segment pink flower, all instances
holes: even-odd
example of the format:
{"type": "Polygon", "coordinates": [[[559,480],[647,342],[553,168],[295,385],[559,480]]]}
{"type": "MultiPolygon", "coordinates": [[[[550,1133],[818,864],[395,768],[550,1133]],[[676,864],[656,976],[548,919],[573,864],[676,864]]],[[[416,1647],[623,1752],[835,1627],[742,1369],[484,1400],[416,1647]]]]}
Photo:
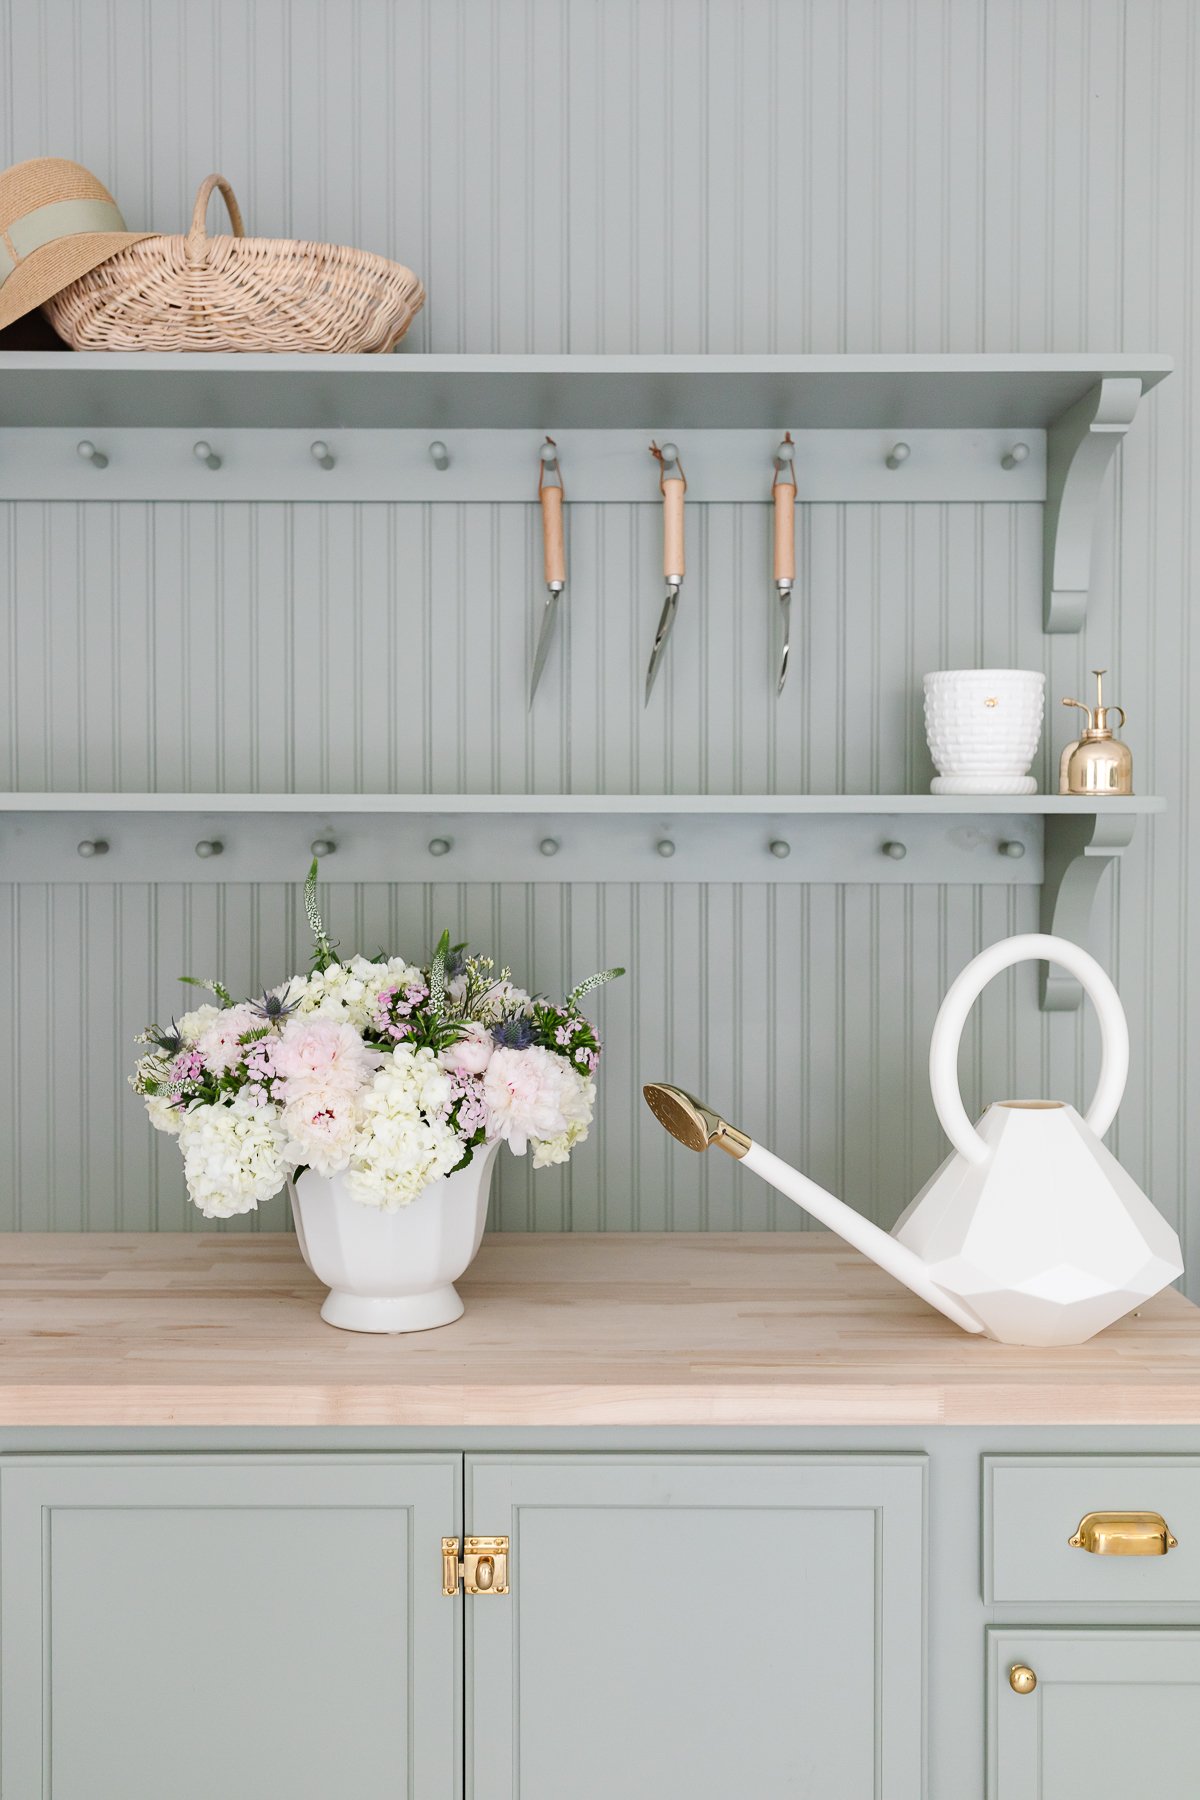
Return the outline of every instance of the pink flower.
{"type": "Polygon", "coordinates": [[[493,1052],[484,1079],[484,1092],[491,1119],[491,1136],[505,1138],[514,1154],[523,1155],[530,1141],[556,1138],[568,1130],[581,1086],[580,1078],[563,1059],[537,1045],[521,1050],[498,1048],[493,1052]]]}
{"type": "Polygon", "coordinates": [[[314,1085],[306,1085],[301,1093],[289,1101],[282,1114],[282,1123],[289,1136],[288,1154],[323,1175],[330,1175],[345,1169],[348,1164],[361,1120],[356,1097],[339,1088],[322,1089],[314,1085]]]}
{"type": "Polygon", "coordinates": [[[492,1058],[494,1047],[491,1035],[485,1026],[476,1022],[471,1022],[466,1025],[464,1036],[441,1051],[438,1058],[444,1068],[470,1075],[482,1075],[486,1070],[492,1058]]]}
{"type": "Polygon", "coordinates": [[[379,1055],[368,1049],[353,1026],[319,1014],[292,1017],[285,1026],[274,1049],[274,1062],[277,1073],[286,1081],[285,1099],[288,1104],[310,1090],[353,1094],[371,1081],[380,1061],[379,1055]]]}
{"type": "Polygon", "coordinates": [[[243,1003],[222,1009],[198,1038],[197,1047],[205,1065],[212,1074],[221,1075],[232,1069],[242,1058],[245,1049],[238,1040],[247,1033],[262,1027],[263,1020],[249,1003],[243,1003]]]}

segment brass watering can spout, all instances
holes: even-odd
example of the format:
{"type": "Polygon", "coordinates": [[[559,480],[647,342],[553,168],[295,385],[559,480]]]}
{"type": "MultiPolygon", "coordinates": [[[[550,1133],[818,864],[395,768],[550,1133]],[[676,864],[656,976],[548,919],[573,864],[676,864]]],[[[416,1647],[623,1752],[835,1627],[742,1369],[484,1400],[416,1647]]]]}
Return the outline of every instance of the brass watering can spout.
{"type": "Polygon", "coordinates": [[[653,1114],[668,1132],[687,1148],[701,1153],[714,1144],[736,1159],[744,1158],[751,1146],[750,1138],[726,1121],[706,1104],[679,1087],[665,1083],[652,1083],[644,1085],[643,1094],[653,1114]]]}

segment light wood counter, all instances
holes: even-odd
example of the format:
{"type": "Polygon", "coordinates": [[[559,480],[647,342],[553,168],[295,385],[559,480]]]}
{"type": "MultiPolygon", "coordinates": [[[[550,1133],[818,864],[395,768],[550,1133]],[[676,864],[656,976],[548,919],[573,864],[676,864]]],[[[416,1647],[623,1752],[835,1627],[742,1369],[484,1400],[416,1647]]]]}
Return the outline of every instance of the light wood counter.
{"type": "Polygon", "coordinates": [[[1019,1350],[964,1335],[829,1234],[491,1236],[460,1287],[469,1310],[453,1327],[402,1337],[375,1337],[334,1331],[317,1317],[322,1289],[306,1269],[290,1235],[207,1234],[11,1235],[0,1238],[0,1426],[123,1425],[621,1426],[625,1425],[1200,1424],[1200,1309],[1170,1290],[1084,1347],[1055,1351],[1019,1350]]]}

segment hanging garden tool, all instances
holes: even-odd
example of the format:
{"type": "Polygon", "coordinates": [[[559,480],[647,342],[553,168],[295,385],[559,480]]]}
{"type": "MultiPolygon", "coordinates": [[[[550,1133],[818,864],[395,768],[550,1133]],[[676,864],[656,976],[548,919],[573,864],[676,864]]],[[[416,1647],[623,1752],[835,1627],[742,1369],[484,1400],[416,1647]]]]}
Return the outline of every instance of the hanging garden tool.
{"type": "Polygon", "coordinates": [[[669,443],[660,448],[652,442],[650,450],[661,466],[660,485],[663,498],[663,560],[666,595],[656,634],[646,677],[644,701],[648,704],[667,638],[673,624],[685,570],[684,547],[684,499],[686,483],[676,446],[669,443]]]}
{"type": "Polygon", "coordinates": [[[776,696],[782,693],[787,676],[790,647],[790,605],[795,576],[795,506],[797,491],[794,466],[795,446],[789,430],[776,452],[772,490],[774,506],[774,581],[780,605],[782,630],[782,648],[776,696]]]}
{"type": "Polygon", "coordinates": [[[558,603],[566,583],[563,513],[564,492],[556,445],[548,435],[540,451],[538,493],[542,511],[544,564],[544,574],[547,591],[531,677],[529,704],[531,708],[541,674],[548,655],[558,603]]]}

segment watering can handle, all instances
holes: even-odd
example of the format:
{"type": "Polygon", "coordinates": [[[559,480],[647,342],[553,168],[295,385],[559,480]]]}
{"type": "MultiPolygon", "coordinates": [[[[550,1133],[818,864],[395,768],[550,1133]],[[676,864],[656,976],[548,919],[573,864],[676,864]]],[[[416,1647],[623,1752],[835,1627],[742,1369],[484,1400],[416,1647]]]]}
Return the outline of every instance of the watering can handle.
{"type": "Polygon", "coordinates": [[[1098,1138],[1105,1134],[1115,1115],[1124,1091],[1129,1062],[1129,1038],[1125,1014],[1113,982],[1092,956],[1071,941],[1047,934],[1025,934],[1004,939],[980,953],[960,972],[945,996],[935,1021],[930,1048],[930,1082],[937,1117],[955,1149],[971,1163],[982,1164],[992,1153],[973,1126],[961,1100],[957,1067],[961,1035],[969,1012],[985,985],[1002,970],[1024,960],[1046,960],[1064,968],[1079,981],[1097,1009],[1102,1049],[1100,1076],[1085,1121],[1098,1138]]]}

